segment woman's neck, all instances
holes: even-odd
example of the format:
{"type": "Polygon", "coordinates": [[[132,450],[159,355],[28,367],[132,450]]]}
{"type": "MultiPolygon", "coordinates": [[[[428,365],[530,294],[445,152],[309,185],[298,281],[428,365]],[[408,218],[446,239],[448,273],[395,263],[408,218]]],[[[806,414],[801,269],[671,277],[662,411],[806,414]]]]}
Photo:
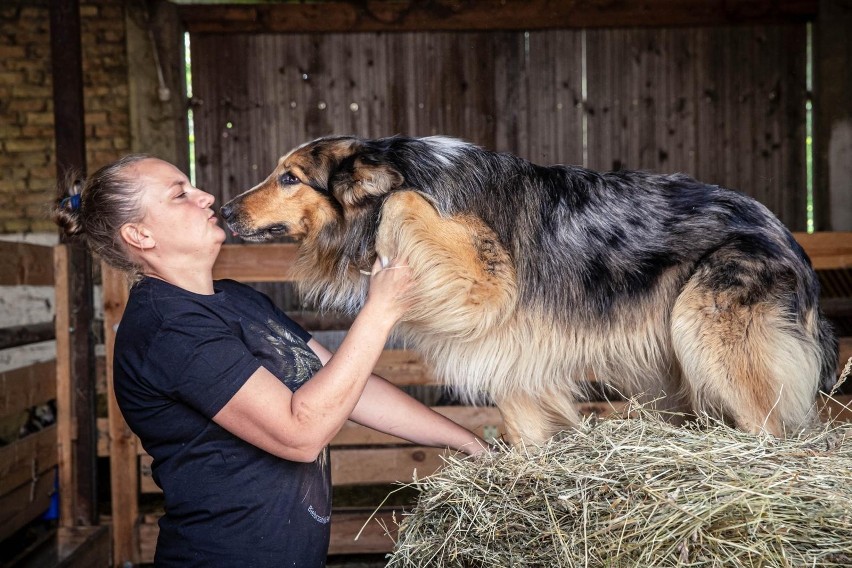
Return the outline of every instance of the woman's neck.
{"type": "Polygon", "coordinates": [[[181,266],[163,266],[153,267],[149,266],[144,272],[145,275],[157,278],[165,281],[173,285],[194,293],[204,295],[210,295],[214,293],[212,273],[212,269],[181,266]]]}
{"type": "Polygon", "coordinates": [[[143,274],[163,280],[173,285],[197,294],[208,295],[215,293],[213,285],[213,267],[221,247],[221,243],[216,243],[212,246],[198,248],[187,251],[180,250],[170,247],[157,247],[141,251],[139,260],[144,269],[143,274]]]}

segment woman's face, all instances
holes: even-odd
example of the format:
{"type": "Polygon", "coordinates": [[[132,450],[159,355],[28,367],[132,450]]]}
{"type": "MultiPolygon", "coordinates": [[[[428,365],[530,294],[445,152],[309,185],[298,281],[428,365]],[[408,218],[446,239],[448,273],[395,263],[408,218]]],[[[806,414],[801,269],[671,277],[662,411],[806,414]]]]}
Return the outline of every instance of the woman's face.
{"type": "Polygon", "coordinates": [[[141,206],[145,216],[139,224],[151,235],[153,246],[159,256],[173,255],[177,258],[188,255],[195,256],[213,253],[214,260],[226,233],[218,224],[218,220],[212,208],[214,197],[210,194],[194,187],[183,173],[170,163],[152,158],[143,160],[133,166],[142,188],[141,206]]]}

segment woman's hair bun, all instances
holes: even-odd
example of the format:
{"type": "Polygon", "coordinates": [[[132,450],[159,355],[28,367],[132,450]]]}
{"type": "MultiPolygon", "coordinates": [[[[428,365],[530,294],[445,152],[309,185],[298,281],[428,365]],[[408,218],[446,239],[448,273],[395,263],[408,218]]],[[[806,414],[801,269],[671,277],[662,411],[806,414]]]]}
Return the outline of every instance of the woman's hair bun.
{"type": "Polygon", "coordinates": [[[78,237],[84,234],[84,226],[81,220],[82,198],[82,193],[85,181],[74,172],[70,172],[57,186],[56,195],[52,208],[52,218],[66,237],[78,237]]]}

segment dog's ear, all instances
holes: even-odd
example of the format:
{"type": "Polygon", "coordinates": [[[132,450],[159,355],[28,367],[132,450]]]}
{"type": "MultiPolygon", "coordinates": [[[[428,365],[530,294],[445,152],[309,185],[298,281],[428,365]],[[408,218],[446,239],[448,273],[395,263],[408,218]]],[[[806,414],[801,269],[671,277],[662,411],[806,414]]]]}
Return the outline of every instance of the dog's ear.
{"type": "Polygon", "coordinates": [[[336,197],[346,205],[357,205],[372,197],[379,197],[402,185],[404,181],[403,176],[393,168],[376,157],[369,154],[360,154],[353,157],[349,171],[349,175],[338,177],[333,190],[336,197]]]}

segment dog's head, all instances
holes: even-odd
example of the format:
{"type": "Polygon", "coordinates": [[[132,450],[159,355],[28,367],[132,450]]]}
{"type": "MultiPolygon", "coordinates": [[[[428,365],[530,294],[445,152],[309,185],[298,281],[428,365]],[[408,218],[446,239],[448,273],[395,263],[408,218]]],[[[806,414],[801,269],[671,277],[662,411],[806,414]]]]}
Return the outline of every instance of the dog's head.
{"type": "Polygon", "coordinates": [[[395,188],[400,187],[403,181],[401,174],[383,160],[381,148],[364,140],[353,137],[329,137],[319,139],[298,147],[280,159],[274,171],[261,183],[231,200],[221,208],[221,214],[233,232],[248,241],[262,241],[284,236],[299,240],[316,240],[324,233],[340,233],[358,215],[377,214],[382,197],[395,188]]]}

